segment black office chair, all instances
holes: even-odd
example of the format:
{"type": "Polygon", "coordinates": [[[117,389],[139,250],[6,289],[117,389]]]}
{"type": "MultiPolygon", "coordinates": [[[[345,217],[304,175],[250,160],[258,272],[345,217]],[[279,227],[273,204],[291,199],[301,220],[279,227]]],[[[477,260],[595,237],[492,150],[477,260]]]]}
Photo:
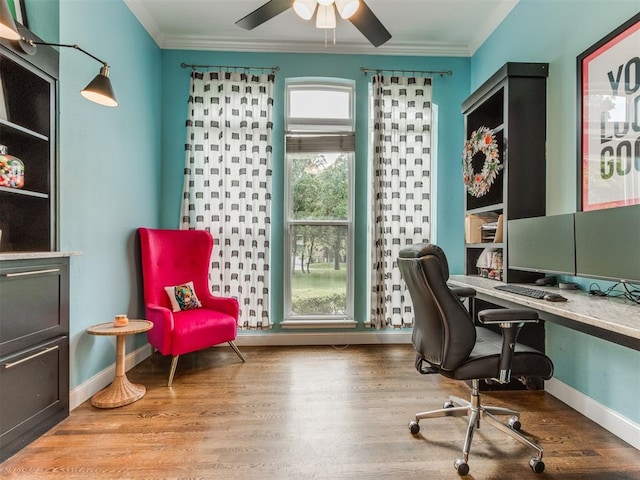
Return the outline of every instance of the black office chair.
{"type": "Polygon", "coordinates": [[[520,428],[519,413],[509,409],[481,405],[479,382],[483,379],[506,383],[513,377],[523,379],[527,377],[552,378],[553,362],[544,354],[534,349],[515,342],[519,331],[525,323],[538,321],[538,312],[526,309],[487,309],[478,313],[478,321],[484,325],[496,324],[501,327],[501,335],[481,326],[475,326],[470,314],[459,299],[460,291],[453,291],[447,284],[449,273],[447,259],[441,248],[431,244],[418,244],[402,250],[399,255],[398,265],[409,290],[414,309],[415,319],[412,336],[412,342],[417,353],[416,366],[421,373],[437,373],[449,378],[471,382],[471,397],[469,402],[457,397],[450,397],[442,409],[415,414],[415,420],[408,425],[414,435],[420,431],[419,421],[423,419],[450,416],[469,416],[466,436],[463,446],[463,457],[456,460],[454,465],[460,476],[469,473],[468,460],[474,429],[483,420],[519,441],[535,449],[537,454],[528,462],[535,473],[544,472],[543,449],[519,432],[520,428]],[[494,415],[506,415],[510,417],[507,423],[500,422],[494,415]]]}

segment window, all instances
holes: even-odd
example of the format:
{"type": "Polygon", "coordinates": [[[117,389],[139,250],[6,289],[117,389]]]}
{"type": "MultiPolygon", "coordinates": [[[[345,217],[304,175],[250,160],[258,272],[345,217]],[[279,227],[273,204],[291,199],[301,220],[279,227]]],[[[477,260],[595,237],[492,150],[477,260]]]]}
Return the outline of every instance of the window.
{"type": "Polygon", "coordinates": [[[287,269],[288,274],[285,283],[285,316],[283,327],[356,325],[353,320],[353,255],[352,196],[354,153],[354,120],[353,116],[354,84],[350,81],[313,82],[306,80],[291,80],[287,83],[286,154],[287,175],[286,180],[286,211],[285,226],[287,269]]]}

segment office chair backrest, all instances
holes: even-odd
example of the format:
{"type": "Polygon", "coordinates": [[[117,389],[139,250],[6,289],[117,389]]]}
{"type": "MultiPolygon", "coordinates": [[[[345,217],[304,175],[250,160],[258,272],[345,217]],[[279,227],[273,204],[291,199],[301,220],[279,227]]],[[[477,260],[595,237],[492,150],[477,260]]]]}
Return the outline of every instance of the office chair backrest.
{"type": "Polygon", "coordinates": [[[476,342],[476,333],[474,324],[467,310],[456,295],[452,293],[446,283],[449,276],[448,264],[444,253],[440,247],[430,244],[417,244],[400,250],[398,264],[409,291],[414,309],[415,317],[412,336],[413,345],[417,353],[432,365],[447,371],[455,370],[461,363],[467,359],[476,342]]]}
{"type": "Polygon", "coordinates": [[[210,291],[209,280],[209,272],[210,260],[213,247],[213,238],[209,232],[200,230],[170,230],[139,228],[145,304],[153,304],[171,308],[168,297],[163,287],[179,285],[193,280],[195,292],[210,291]]]}

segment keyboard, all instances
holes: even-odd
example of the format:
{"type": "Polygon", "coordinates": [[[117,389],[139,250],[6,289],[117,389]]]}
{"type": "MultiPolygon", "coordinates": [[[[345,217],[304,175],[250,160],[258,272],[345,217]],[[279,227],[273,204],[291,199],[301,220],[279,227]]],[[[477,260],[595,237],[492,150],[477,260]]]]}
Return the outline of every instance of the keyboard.
{"type": "Polygon", "coordinates": [[[506,284],[504,285],[499,285],[492,287],[495,289],[529,297],[539,299],[543,299],[549,292],[537,289],[526,287],[519,286],[519,285],[506,284]]]}

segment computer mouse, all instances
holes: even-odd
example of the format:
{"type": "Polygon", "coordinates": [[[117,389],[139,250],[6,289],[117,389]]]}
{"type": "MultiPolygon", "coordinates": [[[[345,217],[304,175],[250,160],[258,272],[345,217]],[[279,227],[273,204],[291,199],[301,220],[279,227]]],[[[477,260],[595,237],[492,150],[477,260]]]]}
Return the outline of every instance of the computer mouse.
{"type": "Polygon", "coordinates": [[[543,297],[545,301],[558,302],[564,302],[568,299],[559,294],[553,293],[548,293],[543,297]]]}

